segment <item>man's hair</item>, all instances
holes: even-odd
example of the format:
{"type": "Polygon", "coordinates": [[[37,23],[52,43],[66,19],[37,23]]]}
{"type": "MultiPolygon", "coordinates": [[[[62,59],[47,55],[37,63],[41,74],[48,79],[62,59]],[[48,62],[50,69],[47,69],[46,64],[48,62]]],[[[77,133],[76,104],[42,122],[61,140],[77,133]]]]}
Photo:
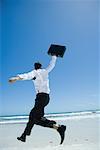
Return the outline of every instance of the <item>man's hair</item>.
{"type": "Polygon", "coordinates": [[[41,68],[42,66],[43,65],[38,62],[36,62],[35,64],[34,62],[34,67],[36,70],[41,68]]]}

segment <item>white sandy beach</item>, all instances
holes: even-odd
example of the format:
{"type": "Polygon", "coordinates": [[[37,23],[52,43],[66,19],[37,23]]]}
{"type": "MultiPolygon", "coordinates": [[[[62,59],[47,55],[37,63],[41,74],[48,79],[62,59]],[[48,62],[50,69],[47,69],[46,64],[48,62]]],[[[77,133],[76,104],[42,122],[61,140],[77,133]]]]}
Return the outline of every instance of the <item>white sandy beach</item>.
{"type": "Polygon", "coordinates": [[[100,114],[94,114],[89,116],[72,117],[64,118],[60,120],[59,119],[57,120],[56,121],[61,124],[65,124],[67,127],[65,140],[63,144],[61,145],[59,145],[60,141],[60,137],[56,130],[45,128],[38,126],[34,126],[31,136],[27,137],[27,139],[26,143],[23,143],[19,141],[16,140],[17,136],[20,136],[23,131],[25,126],[26,126],[26,123],[8,124],[0,124],[0,150],[100,150],[100,129],[99,131],[100,125],[100,114]]]}

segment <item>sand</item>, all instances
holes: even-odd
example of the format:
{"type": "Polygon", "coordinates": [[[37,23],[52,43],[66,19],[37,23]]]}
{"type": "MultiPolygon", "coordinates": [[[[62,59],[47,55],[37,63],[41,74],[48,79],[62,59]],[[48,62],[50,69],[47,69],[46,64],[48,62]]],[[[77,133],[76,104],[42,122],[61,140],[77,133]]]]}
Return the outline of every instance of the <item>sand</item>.
{"type": "Polygon", "coordinates": [[[24,129],[26,125],[26,123],[8,124],[0,124],[0,150],[100,150],[100,114],[95,114],[88,116],[74,117],[62,118],[64,119],[58,118],[56,119],[57,123],[66,125],[67,129],[66,131],[64,143],[61,145],[59,145],[60,141],[60,137],[56,130],[47,128],[45,128],[35,125],[30,136],[27,137],[27,141],[24,143],[17,140],[17,137],[20,136],[24,129]]]}

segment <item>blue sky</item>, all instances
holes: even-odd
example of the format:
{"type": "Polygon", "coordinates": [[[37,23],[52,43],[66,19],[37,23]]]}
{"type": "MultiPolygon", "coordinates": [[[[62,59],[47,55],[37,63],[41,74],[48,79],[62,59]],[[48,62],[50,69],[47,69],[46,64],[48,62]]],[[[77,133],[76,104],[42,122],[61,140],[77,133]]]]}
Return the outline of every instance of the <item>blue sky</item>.
{"type": "Polygon", "coordinates": [[[39,61],[43,64],[44,68],[48,65],[51,57],[46,54],[51,43],[65,45],[67,49],[64,58],[58,58],[57,63],[55,69],[51,72],[50,76],[51,100],[45,111],[46,112],[63,112],[84,110],[97,109],[99,108],[99,1],[97,0],[5,0],[1,2],[2,12],[2,18],[1,22],[2,28],[2,47],[0,50],[1,56],[1,63],[2,73],[1,71],[2,78],[0,79],[1,83],[1,94],[0,101],[2,109],[0,109],[0,115],[23,114],[28,114],[31,109],[34,105],[35,93],[34,87],[32,81],[19,81],[13,84],[9,84],[8,81],[9,77],[17,75],[18,73],[22,73],[27,72],[33,69],[33,65],[35,61],[39,61]]]}

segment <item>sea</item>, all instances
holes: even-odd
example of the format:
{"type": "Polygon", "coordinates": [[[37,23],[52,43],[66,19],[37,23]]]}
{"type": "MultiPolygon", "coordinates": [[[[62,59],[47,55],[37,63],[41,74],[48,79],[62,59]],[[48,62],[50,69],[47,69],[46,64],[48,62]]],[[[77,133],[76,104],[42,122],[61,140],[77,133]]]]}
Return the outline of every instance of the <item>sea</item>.
{"type": "MultiPolygon", "coordinates": [[[[100,116],[100,110],[85,110],[87,111],[82,111],[68,112],[53,113],[49,113],[45,114],[44,118],[45,116],[47,119],[58,120],[73,119],[77,118],[78,119],[85,117],[84,118],[95,116],[93,115],[100,116]]],[[[7,116],[0,116],[0,124],[11,124],[26,123],[28,121],[28,117],[30,116],[26,115],[9,115],[7,116]]]]}

